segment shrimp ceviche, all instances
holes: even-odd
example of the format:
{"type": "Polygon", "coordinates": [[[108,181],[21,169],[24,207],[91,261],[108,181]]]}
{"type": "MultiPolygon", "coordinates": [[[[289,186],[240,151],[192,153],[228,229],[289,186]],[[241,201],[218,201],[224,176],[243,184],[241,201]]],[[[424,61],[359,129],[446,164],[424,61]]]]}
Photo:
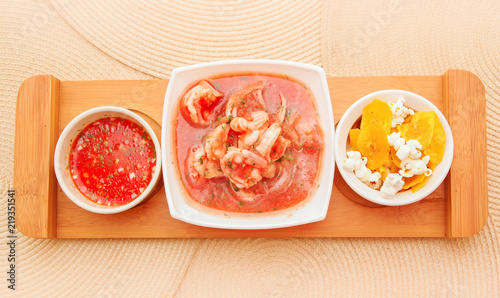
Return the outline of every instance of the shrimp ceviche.
{"type": "Polygon", "coordinates": [[[284,76],[277,76],[249,74],[250,75],[220,76],[196,82],[187,89],[180,99],[174,127],[178,169],[186,191],[193,200],[207,207],[230,212],[251,213],[262,213],[285,209],[293,206],[308,198],[317,187],[317,178],[320,168],[324,146],[324,135],[318,121],[319,117],[312,97],[307,87],[284,76]]]}

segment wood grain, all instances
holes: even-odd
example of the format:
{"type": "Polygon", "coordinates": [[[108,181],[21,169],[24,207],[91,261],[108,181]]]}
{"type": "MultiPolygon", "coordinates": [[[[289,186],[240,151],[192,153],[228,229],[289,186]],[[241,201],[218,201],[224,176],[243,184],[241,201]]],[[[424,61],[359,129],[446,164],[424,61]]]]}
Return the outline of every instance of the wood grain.
{"type": "Polygon", "coordinates": [[[466,237],[478,233],[486,223],[488,215],[487,178],[486,125],[485,89],[480,79],[472,73],[456,70],[449,70],[443,77],[443,100],[446,108],[448,120],[454,137],[454,159],[450,170],[449,177],[446,181],[447,187],[447,196],[451,198],[447,203],[446,209],[447,219],[446,237],[466,237]]]}
{"type": "MultiPolygon", "coordinates": [[[[212,229],[195,226],[174,219],[170,216],[163,188],[144,204],[120,214],[108,215],[93,214],[80,208],[70,201],[58,187],[57,192],[57,238],[154,238],[225,237],[446,237],[460,237],[461,233],[447,234],[447,224],[462,224],[462,222],[446,221],[447,203],[452,194],[447,189],[446,182],[425,199],[417,203],[405,206],[373,208],[362,202],[356,203],[347,196],[335,185],[332,192],[330,207],[326,219],[320,222],[301,226],[280,229],[251,231],[212,229]]],[[[154,121],[161,123],[164,95],[168,81],[164,80],[154,81],[99,81],[61,82],[59,90],[59,111],[58,134],[75,117],[80,113],[95,106],[110,105],[120,106],[146,114],[154,121]]],[[[369,93],[384,89],[402,89],[415,92],[427,98],[443,110],[449,107],[443,100],[443,76],[412,76],[410,77],[353,77],[345,78],[329,77],[328,81],[334,110],[334,117],[337,122],[346,109],[356,100],[369,93]]],[[[464,214],[460,220],[467,221],[471,215],[484,212],[485,204],[481,202],[471,214],[464,214]]],[[[468,190],[473,186],[467,182],[461,186],[468,190]]],[[[474,197],[470,191],[471,196],[463,196],[464,200],[474,197]]],[[[457,70],[457,75],[469,73],[457,70]]],[[[453,105],[453,98],[448,104],[453,105]]],[[[465,130],[464,134],[473,133],[465,130]]],[[[481,156],[473,158],[481,160],[481,156]]]]}
{"type": "Polygon", "coordinates": [[[49,75],[42,75],[29,78],[23,82],[19,90],[16,111],[16,124],[14,166],[14,185],[18,199],[16,206],[18,214],[17,221],[17,227],[25,235],[36,238],[56,238],[56,227],[57,183],[53,167],[53,155],[58,135],[58,118],[59,80],[49,75]]]}

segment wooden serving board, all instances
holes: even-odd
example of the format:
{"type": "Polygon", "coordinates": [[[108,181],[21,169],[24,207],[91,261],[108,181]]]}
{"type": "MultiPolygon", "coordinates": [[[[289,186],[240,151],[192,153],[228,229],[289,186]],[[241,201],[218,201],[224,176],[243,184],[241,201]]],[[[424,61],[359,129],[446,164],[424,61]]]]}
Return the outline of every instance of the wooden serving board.
{"type": "Polygon", "coordinates": [[[455,147],[454,160],[449,174],[444,183],[433,193],[418,203],[397,207],[386,207],[374,206],[351,194],[340,176],[336,176],[327,218],[320,222],[294,227],[269,230],[225,230],[200,227],[179,221],[170,216],[163,186],[148,202],[123,213],[111,215],[95,214],[82,209],[69,200],[58,186],[53,168],[53,155],[58,136],[69,122],[80,113],[91,108],[104,105],[112,105],[127,108],[149,116],[151,122],[161,123],[164,97],[168,80],[122,81],[61,81],[49,75],[31,77],[24,81],[19,90],[16,114],[15,157],[14,182],[17,197],[18,229],[27,236],[37,238],[179,238],[202,237],[466,237],[478,233],[486,224],[488,212],[486,145],[485,92],[482,82],[472,73],[459,70],[449,70],[442,76],[374,77],[328,77],[328,83],[333,105],[334,119],[338,121],[346,109],[359,98],[372,92],[385,89],[401,89],[418,93],[433,102],[447,117],[453,132],[455,147]]]}

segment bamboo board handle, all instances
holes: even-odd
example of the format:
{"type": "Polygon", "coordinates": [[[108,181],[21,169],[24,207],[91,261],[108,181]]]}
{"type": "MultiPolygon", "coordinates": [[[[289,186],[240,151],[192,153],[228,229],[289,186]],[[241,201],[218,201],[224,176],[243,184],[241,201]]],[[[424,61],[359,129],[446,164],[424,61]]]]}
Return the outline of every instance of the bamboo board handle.
{"type": "Polygon", "coordinates": [[[479,78],[470,72],[459,70],[448,70],[443,77],[443,91],[444,109],[453,134],[454,144],[454,156],[446,188],[447,194],[446,217],[446,237],[467,237],[476,234],[485,226],[488,215],[486,134],[486,119],[485,115],[486,109],[485,91],[484,86],[479,78]]]}
{"type": "Polygon", "coordinates": [[[18,219],[18,227],[23,227],[21,231],[24,235],[35,238],[56,238],[56,223],[57,183],[53,167],[53,156],[58,134],[58,118],[59,80],[49,75],[41,75],[29,78],[23,82],[18,92],[15,143],[14,166],[14,184],[18,197],[17,203],[18,219]]]}

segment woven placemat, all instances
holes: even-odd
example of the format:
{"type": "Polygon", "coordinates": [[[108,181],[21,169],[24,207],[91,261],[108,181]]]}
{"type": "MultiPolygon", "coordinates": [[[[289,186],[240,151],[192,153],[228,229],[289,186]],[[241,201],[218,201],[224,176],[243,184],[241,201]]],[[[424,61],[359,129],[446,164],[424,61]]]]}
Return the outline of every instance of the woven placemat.
{"type": "MultiPolygon", "coordinates": [[[[321,65],[330,75],[343,76],[392,75],[438,75],[451,68],[471,70],[485,83],[487,102],[489,217],[487,226],[476,236],[464,239],[211,239],[36,240],[17,234],[17,293],[32,296],[173,296],[302,296],[493,296],[500,292],[500,165],[496,157],[500,150],[499,110],[500,106],[500,7],[495,1],[476,3],[445,1],[365,1],[362,5],[337,1],[173,1],[161,4],[150,1],[35,1],[0,1],[0,183],[1,237],[7,240],[7,191],[12,187],[16,93],[22,81],[32,75],[50,73],[62,80],[135,79],[167,78],[174,67],[201,62],[233,58],[264,58],[293,60],[321,65]]],[[[8,247],[3,244],[0,248],[0,268],[7,268],[8,247]]],[[[2,297],[12,293],[4,279],[0,292],[2,297]]]]}
{"type": "Polygon", "coordinates": [[[195,63],[236,58],[260,58],[294,60],[317,64],[321,63],[320,40],[321,1],[270,1],[266,0],[246,1],[220,1],[172,1],[164,3],[153,1],[88,1],[77,3],[66,1],[52,1],[57,10],[73,28],[102,51],[129,66],[148,74],[163,78],[168,76],[172,69],[176,67],[195,63]]]}

